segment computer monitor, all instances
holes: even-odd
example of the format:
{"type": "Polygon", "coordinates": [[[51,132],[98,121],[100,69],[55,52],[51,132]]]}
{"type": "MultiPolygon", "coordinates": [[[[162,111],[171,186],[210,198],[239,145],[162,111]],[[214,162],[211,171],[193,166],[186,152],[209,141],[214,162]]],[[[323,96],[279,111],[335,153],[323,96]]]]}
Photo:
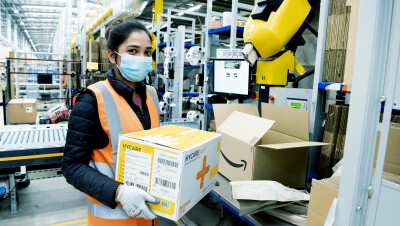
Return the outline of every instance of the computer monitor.
{"type": "Polygon", "coordinates": [[[245,97],[249,95],[250,79],[250,69],[249,63],[242,59],[214,59],[214,93],[227,96],[234,96],[245,97]]]}
{"type": "Polygon", "coordinates": [[[38,73],[37,80],[38,84],[52,84],[53,82],[53,75],[51,74],[46,74],[40,73],[39,75],[38,73]]]}

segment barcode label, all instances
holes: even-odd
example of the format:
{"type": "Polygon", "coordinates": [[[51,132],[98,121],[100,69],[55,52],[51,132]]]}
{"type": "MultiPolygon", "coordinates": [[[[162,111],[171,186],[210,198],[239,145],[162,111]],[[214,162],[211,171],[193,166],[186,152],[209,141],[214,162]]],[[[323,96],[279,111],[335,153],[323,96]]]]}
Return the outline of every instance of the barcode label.
{"type": "Polygon", "coordinates": [[[140,171],[140,174],[145,176],[149,176],[149,173],[148,172],[140,171]]]}
{"type": "Polygon", "coordinates": [[[176,189],[176,183],[162,179],[156,177],[155,179],[155,183],[168,188],[176,189]]]}
{"type": "Polygon", "coordinates": [[[137,187],[147,192],[147,186],[142,185],[138,184],[136,184],[137,187]]]}
{"type": "Polygon", "coordinates": [[[170,207],[170,203],[163,201],[161,201],[160,204],[162,207],[169,209],[170,207]]]}
{"type": "Polygon", "coordinates": [[[158,163],[166,165],[173,167],[178,168],[178,162],[173,161],[161,158],[158,158],[158,163]]]}
{"type": "Polygon", "coordinates": [[[139,184],[136,184],[132,182],[128,181],[126,181],[125,184],[129,186],[135,186],[147,192],[147,186],[139,184]]]}

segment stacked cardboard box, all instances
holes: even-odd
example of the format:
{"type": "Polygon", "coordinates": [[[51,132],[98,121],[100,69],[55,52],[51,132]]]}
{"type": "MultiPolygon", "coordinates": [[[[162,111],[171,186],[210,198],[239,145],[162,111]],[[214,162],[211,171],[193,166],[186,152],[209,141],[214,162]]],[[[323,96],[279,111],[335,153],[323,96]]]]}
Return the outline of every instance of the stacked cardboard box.
{"type": "Polygon", "coordinates": [[[323,146],[321,150],[320,160],[319,165],[319,178],[325,178],[329,177],[332,173],[332,168],[334,160],[334,155],[336,148],[336,143],[338,138],[338,134],[340,127],[341,118],[343,106],[337,105],[330,105],[329,108],[325,126],[325,129],[323,138],[323,142],[330,143],[333,145],[329,146],[323,146]]]}
{"type": "Polygon", "coordinates": [[[216,125],[215,120],[210,120],[209,131],[211,132],[215,132],[216,130],[216,125]]]}
{"type": "Polygon", "coordinates": [[[344,81],[343,81],[345,85],[352,85],[353,70],[355,55],[355,51],[357,32],[358,21],[359,9],[359,1],[361,0],[348,0],[346,4],[351,7],[350,19],[349,24],[349,29],[346,53],[346,59],[344,75],[344,81]]]}
{"type": "Polygon", "coordinates": [[[341,115],[340,124],[338,132],[338,134],[336,142],[336,148],[333,160],[333,164],[332,166],[336,165],[343,157],[344,151],[345,141],[346,137],[347,125],[348,118],[349,108],[348,106],[343,106],[341,115]]]}
{"type": "Polygon", "coordinates": [[[110,63],[108,59],[108,53],[107,42],[106,38],[102,37],[100,37],[97,39],[99,43],[100,53],[100,64],[99,69],[104,72],[104,71],[108,71],[110,68],[110,63]]]}
{"type": "Polygon", "coordinates": [[[98,63],[99,61],[99,42],[94,41],[90,40],[88,40],[86,44],[87,44],[87,57],[86,61],[89,62],[94,63],[98,63]]]}
{"type": "Polygon", "coordinates": [[[400,123],[400,115],[392,115],[391,122],[396,123],[400,123]]]}
{"type": "Polygon", "coordinates": [[[343,82],[344,71],[346,59],[346,54],[348,33],[350,14],[350,7],[346,5],[346,0],[334,0],[330,2],[328,22],[326,45],[325,49],[324,70],[324,76],[323,80],[333,82],[343,82]]]}

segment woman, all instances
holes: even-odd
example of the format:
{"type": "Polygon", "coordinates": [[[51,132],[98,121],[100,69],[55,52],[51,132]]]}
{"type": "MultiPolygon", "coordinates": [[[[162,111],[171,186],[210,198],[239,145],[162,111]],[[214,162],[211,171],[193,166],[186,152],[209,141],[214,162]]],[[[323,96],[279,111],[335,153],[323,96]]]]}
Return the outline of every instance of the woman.
{"type": "Polygon", "coordinates": [[[114,180],[117,154],[118,150],[118,138],[119,134],[149,129],[159,126],[158,103],[157,95],[153,87],[146,86],[143,82],[151,68],[152,40],[151,35],[141,22],[131,21],[123,22],[119,20],[113,23],[107,30],[106,34],[109,60],[113,64],[113,68],[108,73],[107,79],[89,86],[78,97],[71,113],[62,163],[62,172],[68,182],[81,191],[87,194],[88,202],[88,225],[131,225],[135,226],[157,225],[157,218],[148,208],[146,203],[158,203],[157,199],[151,196],[139,188],[125,185],[114,180]]]}

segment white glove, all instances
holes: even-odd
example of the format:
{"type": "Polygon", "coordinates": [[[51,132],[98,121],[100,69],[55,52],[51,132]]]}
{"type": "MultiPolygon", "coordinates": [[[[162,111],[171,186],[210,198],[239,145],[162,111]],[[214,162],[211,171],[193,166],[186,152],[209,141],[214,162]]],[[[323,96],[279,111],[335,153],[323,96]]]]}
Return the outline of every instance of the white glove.
{"type": "Polygon", "coordinates": [[[156,217],[147,206],[146,202],[158,204],[159,200],[150,195],[143,190],[135,186],[122,185],[119,192],[117,197],[117,201],[121,203],[125,212],[131,217],[139,218],[152,219],[156,218],[156,217]]]}

